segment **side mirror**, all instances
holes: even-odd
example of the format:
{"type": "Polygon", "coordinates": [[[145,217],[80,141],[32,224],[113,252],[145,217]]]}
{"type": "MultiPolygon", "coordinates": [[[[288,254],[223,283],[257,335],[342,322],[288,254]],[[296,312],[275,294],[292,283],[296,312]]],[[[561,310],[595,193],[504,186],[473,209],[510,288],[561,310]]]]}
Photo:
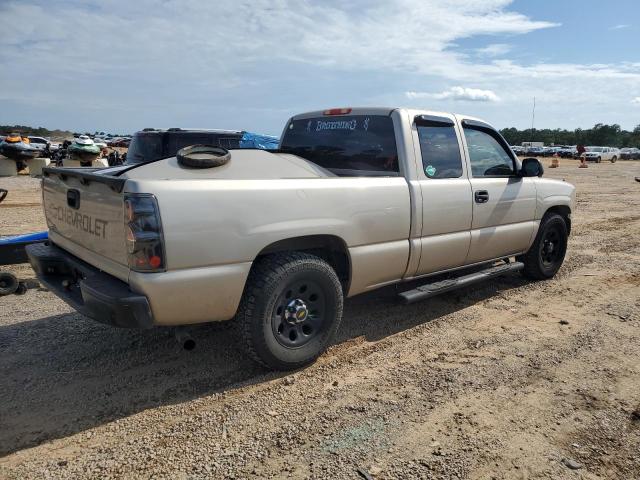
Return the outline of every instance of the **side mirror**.
{"type": "Polygon", "coordinates": [[[522,167],[520,171],[520,177],[542,177],[544,173],[544,169],[540,161],[536,158],[525,158],[522,162],[522,167]]]}

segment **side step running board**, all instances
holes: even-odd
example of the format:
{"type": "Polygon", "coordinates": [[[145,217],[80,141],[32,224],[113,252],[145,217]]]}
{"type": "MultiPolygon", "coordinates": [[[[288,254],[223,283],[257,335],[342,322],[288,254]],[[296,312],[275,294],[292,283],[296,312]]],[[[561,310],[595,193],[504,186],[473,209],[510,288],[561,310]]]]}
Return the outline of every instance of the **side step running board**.
{"type": "Polygon", "coordinates": [[[439,281],[432,283],[425,284],[414,289],[399,294],[404,304],[408,304],[423,300],[450,291],[464,287],[505,274],[522,270],[525,265],[521,262],[513,262],[508,264],[500,265],[477,272],[456,278],[439,281]]]}

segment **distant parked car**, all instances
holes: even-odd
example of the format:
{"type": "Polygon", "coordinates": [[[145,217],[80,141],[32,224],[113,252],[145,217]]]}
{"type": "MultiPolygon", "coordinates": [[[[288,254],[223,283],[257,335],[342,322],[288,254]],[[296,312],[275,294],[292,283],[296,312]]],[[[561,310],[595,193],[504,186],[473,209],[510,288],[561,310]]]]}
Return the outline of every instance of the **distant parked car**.
{"type": "Polygon", "coordinates": [[[538,157],[544,156],[544,148],[542,147],[538,147],[532,146],[534,147],[529,147],[525,149],[525,154],[529,156],[538,157]]]}
{"type": "Polygon", "coordinates": [[[42,137],[29,136],[29,144],[33,147],[39,150],[40,152],[39,156],[46,156],[49,151],[47,147],[50,143],[49,140],[42,137]]]}
{"type": "Polygon", "coordinates": [[[617,148],[609,147],[604,147],[590,146],[586,148],[586,161],[594,161],[599,164],[602,160],[609,161],[614,164],[618,159],[619,153],[617,148]]]}
{"type": "Polygon", "coordinates": [[[560,147],[553,146],[551,147],[543,147],[543,156],[545,157],[549,157],[553,156],[558,153],[559,153],[560,149],[560,147]]]}
{"type": "Polygon", "coordinates": [[[563,158],[574,158],[577,154],[577,146],[564,146],[566,147],[562,147],[559,151],[559,155],[563,158]]]}
{"type": "Polygon", "coordinates": [[[514,153],[519,156],[521,156],[525,154],[525,150],[524,147],[520,146],[512,146],[511,148],[514,153]]]}
{"type": "Polygon", "coordinates": [[[107,147],[107,142],[101,138],[97,137],[96,136],[93,140],[95,145],[102,149],[107,147]]]}
{"type": "Polygon", "coordinates": [[[640,149],[636,148],[628,148],[630,147],[621,149],[620,154],[620,159],[629,160],[636,160],[640,159],[640,149]]]}
{"type": "Polygon", "coordinates": [[[131,140],[127,138],[121,137],[116,137],[107,142],[107,145],[111,147],[119,147],[128,148],[131,140]]]}

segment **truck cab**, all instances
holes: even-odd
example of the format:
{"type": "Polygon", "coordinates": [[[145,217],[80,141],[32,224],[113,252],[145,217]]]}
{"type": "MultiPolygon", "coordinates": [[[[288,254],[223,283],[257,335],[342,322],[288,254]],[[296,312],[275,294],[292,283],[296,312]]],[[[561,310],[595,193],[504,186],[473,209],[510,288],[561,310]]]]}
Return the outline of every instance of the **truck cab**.
{"type": "MultiPolygon", "coordinates": [[[[377,176],[401,176],[406,179],[411,199],[411,224],[409,240],[409,260],[402,278],[406,280],[521,253],[527,250],[536,233],[543,206],[538,204],[538,188],[544,198],[548,181],[557,186],[563,184],[523,175],[522,164],[498,131],[485,122],[474,117],[440,112],[406,109],[336,109],[312,112],[294,117],[288,123],[281,140],[281,150],[295,154],[325,166],[338,175],[377,176]],[[327,152],[327,144],[335,150],[340,148],[340,156],[327,152]],[[353,164],[345,164],[345,152],[349,152],[353,164]],[[352,133],[362,128],[361,139],[352,133]],[[375,145],[377,151],[370,153],[371,145],[375,145]]],[[[572,198],[568,194],[563,205],[568,208],[572,198]]],[[[566,186],[567,194],[573,187],[566,186]]]]}

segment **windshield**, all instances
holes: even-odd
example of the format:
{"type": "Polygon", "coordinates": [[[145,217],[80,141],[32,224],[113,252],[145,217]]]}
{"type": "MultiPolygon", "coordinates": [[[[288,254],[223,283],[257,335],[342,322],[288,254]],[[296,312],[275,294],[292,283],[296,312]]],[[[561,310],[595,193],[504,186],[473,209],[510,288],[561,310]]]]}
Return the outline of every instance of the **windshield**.
{"type": "Polygon", "coordinates": [[[603,150],[603,148],[601,147],[587,147],[586,150],[588,152],[602,152],[603,150]]]}
{"type": "Polygon", "coordinates": [[[280,147],[281,151],[302,157],[341,176],[397,176],[399,172],[398,160],[393,121],[389,116],[375,115],[353,115],[351,116],[329,116],[294,120],[290,121],[284,133],[280,147]]]}

